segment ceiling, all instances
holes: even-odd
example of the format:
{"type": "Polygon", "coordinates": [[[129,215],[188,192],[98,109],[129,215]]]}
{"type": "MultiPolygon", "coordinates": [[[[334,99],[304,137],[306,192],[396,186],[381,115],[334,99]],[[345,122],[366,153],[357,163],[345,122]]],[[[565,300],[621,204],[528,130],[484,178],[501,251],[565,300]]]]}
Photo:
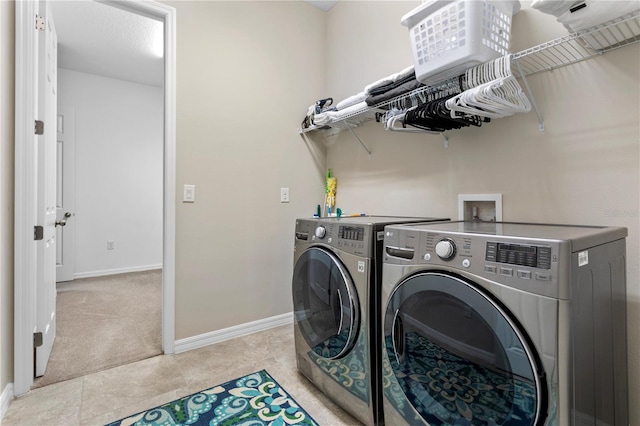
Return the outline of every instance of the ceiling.
{"type": "Polygon", "coordinates": [[[50,4],[58,36],[58,67],[155,86],[163,86],[163,22],[122,10],[118,8],[89,0],[60,1],[54,0],[50,4]]]}
{"type": "Polygon", "coordinates": [[[313,6],[325,11],[327,11],[333,7],[337,2],[337,0],[304,0],[304,1],[313,6]]]}
{"type": "MultiPolygon", "coordinates": [[[[159,21],[91,0],[52,0],[50,4],[58,36],[58,66],[67,69],[161,87],[163,83],[163,23],[159,21]]],[[[334,6],[337,0],[304,0],[309,4],[325,11],[334,6]]]]}

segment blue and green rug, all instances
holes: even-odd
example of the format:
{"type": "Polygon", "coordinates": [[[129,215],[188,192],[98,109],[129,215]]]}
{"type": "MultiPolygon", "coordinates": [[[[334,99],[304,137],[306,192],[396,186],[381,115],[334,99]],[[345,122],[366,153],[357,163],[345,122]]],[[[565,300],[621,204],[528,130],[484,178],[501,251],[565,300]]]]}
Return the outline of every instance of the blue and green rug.
{"type": "Polygon", "coordinates": [[[208,389],[192,394],[166,404],[108,424],[107,426],[152,425],[189,425],[226,426],[235,425],[258,426],[284,426],[289,425],[318,426],[311,416],[303,409],[295,401],[266,371],[262,370],[208,389]]]}

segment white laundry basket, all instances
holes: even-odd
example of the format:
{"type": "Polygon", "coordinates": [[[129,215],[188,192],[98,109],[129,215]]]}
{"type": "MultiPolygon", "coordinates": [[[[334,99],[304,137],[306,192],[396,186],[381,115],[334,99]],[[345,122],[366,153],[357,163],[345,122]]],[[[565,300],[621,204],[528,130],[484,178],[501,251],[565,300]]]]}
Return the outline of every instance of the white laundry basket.
{"type": "Polygon", "coordinates": [[[421,83],[432,84],[463,73],[468,68],[504,55],[509,52],[509,47],[512,19],[512,15],[520,9],[520,1],[469,0],[434,0],[425,2],[404,16],[401,23],[408,27],[413,52],[416,77],[421,83]]]}

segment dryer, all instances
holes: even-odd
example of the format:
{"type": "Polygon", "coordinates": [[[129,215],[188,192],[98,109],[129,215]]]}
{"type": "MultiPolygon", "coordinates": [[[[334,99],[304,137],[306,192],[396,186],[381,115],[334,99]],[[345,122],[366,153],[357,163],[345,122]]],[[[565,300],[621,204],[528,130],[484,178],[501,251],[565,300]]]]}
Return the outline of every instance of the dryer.
{"type": "Polygon", "coordinates": [[[384,226],[389,224],[441,220],[447,219],[369,216],[354,217],[297,219],[295,231],[294,266],[292,287],[294,311],[294,328],[295,346],[298,370],[331,399],[366,425],[382,425],[380,375],[380,325],[379,316],[380,306],[381,262],[384,226]]]}
{"type": "Polygon", "coordinates": [[[386,422],[391,425],[628,425],[626,338],[626,301],[625,228],[512,223],[470,222],[449,222],[429,224],[389,226],[385,228],[382,299],[383,409],[386,422]]]}

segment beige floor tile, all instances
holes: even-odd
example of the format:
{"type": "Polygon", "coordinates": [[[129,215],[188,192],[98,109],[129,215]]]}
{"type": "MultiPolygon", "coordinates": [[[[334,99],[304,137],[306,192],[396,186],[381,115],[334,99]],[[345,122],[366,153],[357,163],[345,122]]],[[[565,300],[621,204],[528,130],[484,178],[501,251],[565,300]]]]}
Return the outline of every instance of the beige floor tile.
{"type": "Polygon", "coordinates": [[[62,425],[66,426],[79,425],[80,418],[79,414],[83,388],[83,377],[32,390],[25,395],[12,400],[6,413],[0,422],[4,426],[35,426],[42,425],[53,426],[62,425]]]}
{"type": "Polygon", "coordinates": [[[252,347],[254,352],[257,356],[270,357],[275,357],[279,365],[295,365],[295,354],[293,334],[293,325],[286,325],[246,336],[241,338],[252,347]]]}
{"type": "Polygon", "coordinates": [[[172,390],[172,391],[134,403],[123,406],[113,410],[104,412],[93,417],[81,419],[79,425],[82,426],[105,425],[114,421],[129,417],[133,415],[150,409],[167,403],[185,396],[178,390],[172,390]]]}
{"type": "Polygon", "coordinates": [[[189,384],[204,384],[213,382],[210,386],[233,379],[243,372],[250,373],[256,368],[259,370],[264,368],[264,356],[248,343],[245,338],[241,337],[183,353],[175,355],[179,369],[189,384]]]}
{"type": "Polygon", "coordinates": [[[84,389],[81,408],[80,419],[82,420],[94,417],[108,411],[113,411],[125,406],[138,404],[183,387],[187,384],[179,370],[174,356],[158,356],[152,358],[90,375],[84,377],[84,389]]]}
{"type": "Polygon", "coordinates": [[[271,365],[275,365],[275,358],[251,361],[236,365],[231,364],[224,368],[219,368],[212,370],[208,369],[202,370],[202,373],[199,377],[196,373],[198,368],[191,370],[192,378],[186,386],[181,389],[181,393],[183,396],[219,385],[229,381],[264,369],[269,371],[271,365]]]}
{"type": "Polygon", "coordinates": [[[297,372],[296,368],[275,366],[268,371],[271,375],[296,401],[315,421],[321,425],[342,426],[352,426],[361,425],[361,423],[343,410],[327,397],[307,379],[301,374],[297,372]]]}
{"type": "Polygon", "coordinates": [[[2,421],[2,426],[49,426],[102,425],[163,404],[195,392],[215,386],[256,371],[265,370],[322,426],[345,426],[360,425],[357,421],[323,394],[296,369],[292,325],[287,325],[212,345],[180,354],[156,357],[33,390],[26,395],[12,401],[2,421]]]}

